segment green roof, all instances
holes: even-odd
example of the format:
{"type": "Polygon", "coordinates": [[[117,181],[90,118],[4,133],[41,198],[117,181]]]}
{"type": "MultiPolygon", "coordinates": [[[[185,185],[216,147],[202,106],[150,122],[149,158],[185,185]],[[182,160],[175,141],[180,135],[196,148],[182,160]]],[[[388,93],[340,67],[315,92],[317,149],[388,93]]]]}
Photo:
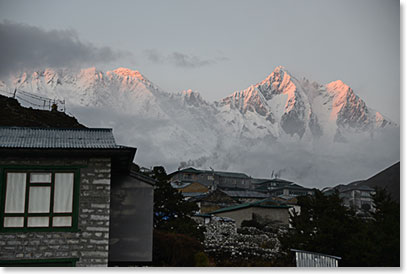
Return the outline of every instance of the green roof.
{"type": "Polygon", "coordinates": [[[209,213],[212,214],[213,214],[225,212],[232,211],[245,208],[253,207],[272,208],[290,208],[290,206],[284,204],[280,204],[275,201],[269,199],[265,199],[260,201],[249,203],[245,203],[237,205],[219,209],[209,213]],[[272,202],[277,203],[273,205],[265,204],[262,203],[270,202],[272,202]]]}

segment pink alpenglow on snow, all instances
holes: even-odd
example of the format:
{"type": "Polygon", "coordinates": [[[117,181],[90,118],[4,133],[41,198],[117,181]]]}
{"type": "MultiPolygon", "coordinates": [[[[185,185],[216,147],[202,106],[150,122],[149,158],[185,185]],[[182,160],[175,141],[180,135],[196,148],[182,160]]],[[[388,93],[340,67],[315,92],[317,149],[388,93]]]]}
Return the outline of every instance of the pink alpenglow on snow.
{"type": "Polygon", "coordinates": [[[347,85],[340,80],[338,80],[330,83],[326,85],[326,90],[334,97],[332,105],[332,110],[330,115],[330,119],[332,120],[336,120],[339,113],[346,102],[347,100],[348,93],[353,93],[352,89],[347,85]]]}

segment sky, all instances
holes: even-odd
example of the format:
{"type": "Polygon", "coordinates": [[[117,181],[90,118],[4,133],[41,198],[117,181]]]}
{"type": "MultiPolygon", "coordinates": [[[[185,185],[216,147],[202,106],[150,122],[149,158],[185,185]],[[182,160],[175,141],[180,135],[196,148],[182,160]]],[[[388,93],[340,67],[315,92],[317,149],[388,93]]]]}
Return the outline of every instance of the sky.
{"type": "Polygon", "coordinates": [[[53,1],[0,0],[0,76],[35,67],[96,67],[105,71],[125,66],[138,71],[167,92],[176,92],[188,89],[197,90],[208,101],[218,100],[237,90],[242,90],[262,80],[280,64],[294,75],[307,78],[323,84],[340,79],[350,86],[371,107],[376,109],[396,122],[400,123],[400,2],[393,0],[303,0],[201,1],[102,1],[53,1]]]}

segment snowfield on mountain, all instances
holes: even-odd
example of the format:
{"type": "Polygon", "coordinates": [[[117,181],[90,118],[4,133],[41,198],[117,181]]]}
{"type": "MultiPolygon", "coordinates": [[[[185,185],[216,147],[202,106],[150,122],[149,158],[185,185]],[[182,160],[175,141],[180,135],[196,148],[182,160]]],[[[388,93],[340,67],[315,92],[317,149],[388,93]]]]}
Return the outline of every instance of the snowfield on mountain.
{"type": "Polygon", "coordinates": [[[295,76],[279,65],[266,79],[241,91],[237,91],[219,101],[208,102],[198,92],[189,90],[176,93],[168,93],[154,84],[139,72],[124,68],[104,72],[91,67],[77,72],[64,69],[49,69],[18,75],[0,83],[0,89],[13,92],[15,88],[42,96],[65,100],[67,111],[76,117],[82,123],[90,127],[112,127],[119,142],[138,147],[136,161],[143,166],[164,165],[169,172],[180,166],[191,165],[199,168],[240,171],[245,172],[254,177],[269,177],[272,171],[280,171],[281,176],[309,186],[319,186],[339,183],[336,178],[343,180],[363,179],[375,172],[399,160],[399,126],[379,112],[370,108],[349,86],[339,80],[324,85],[295,76]]]}

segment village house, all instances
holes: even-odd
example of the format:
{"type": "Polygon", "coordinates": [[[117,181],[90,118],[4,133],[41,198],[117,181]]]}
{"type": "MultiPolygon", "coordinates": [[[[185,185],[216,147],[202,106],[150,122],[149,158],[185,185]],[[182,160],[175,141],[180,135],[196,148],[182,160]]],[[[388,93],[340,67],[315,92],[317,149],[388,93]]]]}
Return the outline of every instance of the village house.
{"type": "Polygon", "coordinates": [[[229,172],[218,171],[212,170],[200,170],[190,167],[191,168],[182,169],[175,172],[169,174],[170,178],[170,182],[176,182],[180,183],[189,182],[197,182],[206,186],[213,190],[217,188],[240,188],[249,189],[252,185],[252,178],[247,175],[243,173],[229,172]]]}
{"type": "Polygon", "coordinates": [[[349,185],[340,189],[339,193],[339,197],[343,199],[343,204],[348,207],[350,207],[356,210],[362,210],[369,211],[374,209],[374,204],[372,196],[375,191],[373,188],[367,186],[361,185],[357,186],[353,185],[349,185]]]}
{"type": "Polygon", "coordinates": [[[277,178],[272,179],[256,179],[254,185],[255,185],[254,189],[260,192],[267,193],[273,197],[279,197],[287,199],[291,199],[291,198],[300,196],[313,195],[313,190],[309,188],[306,188],[295,183],[285,180],[277,178]]]}
{"type": "Polygon", "coordinates": [[[218,189],[215,190],[210,192],[202,195],[191,198],[190,201],[196,203],[199,209],[198,213],[203,214],[207,213],[223,208],[236,205],[240,204],[236,200],[229,196],[223,191],[218,189]]]}
{"type": "Polygon", "coordinates": [[[200,196],[209,192],[210,191],[210,187],[199,182],[194,181],[188,182],[190,181],[172,181],[170,183],[173,188],[178,190],[183,196],[186,200],[187,200],[193,197],[200,196]]]}
{"type": "Polygon", "coordinates": [[[289,225],[289,210],[291,206],[285,204],[281,204],[271,199],[266,199],[251,203],[246,203],[219,209],[209,213],[210,214],[219,217],[224,217],[232,219],[236,222],[236,227],[241,227],[243,221],[250,221],[254,220],[259,223],[264,224],[270,224],[289,225]]]}
{"type": "Polygon", "coordinates": [[[346,185],[342,184],[334,187],[326,187],[321,191],[326,195],[331,195],[335,193],[336,190],[339,194],[339,196],[342,200],[343,205],[354,210],[359,214],[363,215],[369,212],[374,211],[374,207],[373,194],[376,193],[374,189],[368,186],[361,184],[357,184],[362,181],[357,181],[352,184],[346,185]]]}
{"type": "Polygon", "coordinates": [[[136,148],[117,145],[111,129],[65,129],[10,127],[0,127],[0,266],[102,266],[128,264],[151,261],[152,253],[153,181],[131,171],[131,165],[135,156],[136,148]]]}
{"type": "Polygon", "coordinates": [[[259,179],[255,178],[253,183],[254,185],[254,189],[257,191],[264,192],[266,193],[274,189],[286,186],[292,184],[293,182],[278,178],[268,179],[259,179]]]}
{"type": "Polygon", "coordinates": [[[248,203],[255,202],[260,200],[264,200],[266,198],[271,197],[268,194],[252,190],[246,189],[238,189],[234,188],[230,189],[228,188],[221,190],[227,195],[240,203],[248,203]]]}

